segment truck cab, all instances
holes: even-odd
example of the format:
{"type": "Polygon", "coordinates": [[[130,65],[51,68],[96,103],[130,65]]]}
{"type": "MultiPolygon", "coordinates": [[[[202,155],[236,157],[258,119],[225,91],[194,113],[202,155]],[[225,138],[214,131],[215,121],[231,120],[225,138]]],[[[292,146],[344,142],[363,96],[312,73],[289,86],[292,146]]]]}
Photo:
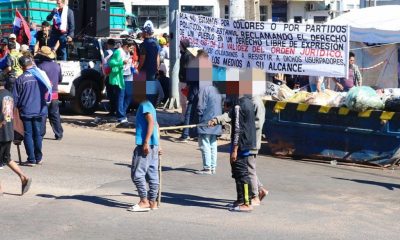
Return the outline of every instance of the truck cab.
{"type": "Polygon", "coordinates": [[[75,40],[72,45],[68,45],[68,57],[67,61],[58,61],[61,67],[63,77],[62,81],[59,85],[59,97],[61,101],[71,101],[72,105],[74,111],[81,114],[90,114],[94,113],[99,103],[102,99],[103,91],[105,87],[105,78],[102,72],[101,67],[103,53],[102,44],[102,39],[89,37],[83,37],[85,38],[75,40]]]}

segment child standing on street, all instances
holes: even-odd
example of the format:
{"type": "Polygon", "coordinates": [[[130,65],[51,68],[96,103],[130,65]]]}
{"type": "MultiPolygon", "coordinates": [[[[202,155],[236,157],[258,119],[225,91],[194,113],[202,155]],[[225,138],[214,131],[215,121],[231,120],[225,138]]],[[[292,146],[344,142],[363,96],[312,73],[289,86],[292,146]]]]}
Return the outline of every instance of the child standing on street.
{"type": "Polygon", "coordinates": [[[236,181],[237,199],[230,208],[230,211],[245,212],[252,211],[251,201],[252,193],[251,181],[250,181],[247,163],[250,156],[250,150],[256,148],[256,134],[254,108],[251,97],[247,96],[243,96],[238,99],[237,97],[229,97],[226,102],[226,103],[230,109],[229,115],[226,114],[215,118],[209,122],[210,127],[223,122],[231,120],[232,125],[231,144],[232,149],[231,150],[230,160],[232,171],[232,176],[236,181]]]}
{"type": "MultiPolygon", "coordinates": [[[[213,84],[213,80],[209,78],[212,73],[212,64],[208,57],[208,54],[202,50],[198,50],[200,90],[197,107],[197,111],[200,124],[206,124],[212,119],[222,114],[222,97],[217,88],[213,84]]],[[[222,134],[222,127],[220,125],[213,127],[197,127],[199,145],[202,155],[203,165],[203,169],[196,172],[198,174],[216,174],[217,160],[217,137],[222,134]]]]}
{"type": "MultiPolygon", "coordinates": [[[[146,96],[142,94],[138,94],[134,96],[136,102],[140,102],[136,115],[136,147],[133,155],[131,173],[131,177],[137,189],[140,199],[139,203],[129,208],[128,211],[139,212],[146,212],[158,208],[156,199],[157,200],[159,184],[159,175],[158,173],[159,157],[161,150],[159,146],[159,128],[157,120],[156,111],[152,103],[146,99],[146,96]],[[147,182],[149,186],[149,192],[146,187],[147,182]]],[[[134,89],[141,87],[137,86],[136,85],[134,89]]]]}
{"type": "MultiPolygon", "coordinates": [[[[22,185],[21,190],[21,195],[25,194],[29,190],[32,180],[26,176],[15,162],[11,160],[11,153],[10,153],[12,141],[14,140],[13,115],[14,101],[11,93],[4,88],[5,82],[0,80],[0,164],[9,166],[19,177],[22,185]]],[[[0,183],[0,197],[3,193],[0,183]]]]}

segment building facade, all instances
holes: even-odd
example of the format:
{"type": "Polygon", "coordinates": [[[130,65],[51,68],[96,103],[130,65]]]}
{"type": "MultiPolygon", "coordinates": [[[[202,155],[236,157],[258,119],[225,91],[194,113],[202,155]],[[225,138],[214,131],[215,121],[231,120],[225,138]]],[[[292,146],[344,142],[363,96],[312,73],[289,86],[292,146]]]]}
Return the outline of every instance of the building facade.
{"type": "MultiPolygon", "coordinates": [[[[359,8],[360,0],[245,0],[245,16],[246,20],[263,21],[288,22],[295,23],[322,23],[343,13],[355,8],[359,8]]],[[[157,29],[168,29],[169,0],[115,0],[126,3],[127,11],[131,12],[137,16],[139,21],[140,26],[148,19],[152,21],[157,29]]],[[[184,12],[221,18],[229,18],[229,0],[180,0],[181,11],[184,12]]]]}

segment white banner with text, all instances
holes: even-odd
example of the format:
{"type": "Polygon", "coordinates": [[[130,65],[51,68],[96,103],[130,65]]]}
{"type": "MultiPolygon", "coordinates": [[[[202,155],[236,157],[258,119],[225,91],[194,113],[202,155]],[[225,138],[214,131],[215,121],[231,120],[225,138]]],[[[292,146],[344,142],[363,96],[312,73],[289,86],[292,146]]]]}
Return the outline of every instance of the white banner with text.
{"type": "Polygon", "coordinates": [[[349,45],[349,26],[307,24],[260,22],[222,19],[179,12],[177,21],[179,38],[189,40],[192,47],[197,47],[205,50],[209,55],[214,65],[237,68],[258,68],[270,73],[282,73],[296,75],[323,76],[328,77],[347,77],[349,45]]]}

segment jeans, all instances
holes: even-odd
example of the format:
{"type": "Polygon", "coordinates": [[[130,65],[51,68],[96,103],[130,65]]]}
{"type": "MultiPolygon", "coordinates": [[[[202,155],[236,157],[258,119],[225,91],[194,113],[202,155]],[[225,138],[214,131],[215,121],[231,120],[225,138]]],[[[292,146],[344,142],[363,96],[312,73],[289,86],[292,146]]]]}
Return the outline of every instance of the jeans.
{"type": "Polygon", "coordinates": [[[232,170],[232,176],[235,180],[236,184],[237,196],[237,202],[239,203],[243,203],[247,205],[251,205],[251,197],[253,196],[251,184],[249,177],[247,162],[248,162],[248,157],[242,156],[238,156],[236,161],[231,164],[232,170]]]}
{"type": "Polygon", "coordinates": [[[203,134],[199,134],[199,146],[202,154],[203,164],[203,168],[206,169],[215,169],[217,166],[217,136],[215,135],[203,134]]]}
{"type": "MultiPolygon", "coordinates": [[[[189,125],[190,123],[190,118],[192,110],[193,104],[192,102],[188,102],[186,109],[185,117],[184,121],[184,125],[189,125]]],[[[185,130],[184,128],[182,134],[181,138],[183,139],[185,139],[189,138],[189,129],[187,128],[185,130]]]]}
{"type": "Polygon", "coordinates": [[[125,89],[122,89],[117,86],[115,86],[115,92],[116,96],[115,97],[117,101],[116,110],[116,114],[118,121],[120,121],[126,118],[126,111],[124,111],[124,101],[125,89]]]}
{"type": "Polygon", "coordinates": [[[253,197],[258,197],[259,190],[263,187],[263,185],[259,179],[257,175],[256,168],[256,159],[257,155],[252,155],[248,157],[248,168],[249,176],[251,183],[252,187],[253,197]]]}
{"type": "Polygon", "coordinates": [[[133,101],[133,81],[125,81],[124,101],[123,105],[123,109],[125,113],[126,116],[126,114],[133,101]]]}
{"type": "Polygon", "coordinates": [[[143,153],[143,146],[137,146],[134,151],[133,155],[131,173],[131,178],[135,185],[137,189],[140,199],[149,199],[150,201],[154,201],[157,199],[159,184],[158,166],[159,162],[158,158],[159,158],[158,146],[150,146],[150,150],[149,154],[145,156],[143,153]],[[147,179],[149,186],[149,190],[147,193],[146,183],[147,179]]]}
{"type": "Polygon", "coordinates": [[[67,35],[59,33],[52,33],[50,37],[49,47],[54,48],[58,40],[60,44],[60,45],[57,51],[57,55],[59,60],[63,60],[66,61],[67,59],[67,35]]]}
{"type": "MultiPolygon", "coordinates": [[[[62,128],[60,115],[59,108],[59,101],[57,100],[52,100],[50,104],[48,106],[48,118],[56,139],[61,139],[63,136],[63,128],[62,128]]],[[[45,115],[43,118],[43,124],[42,136],[43,138],[46,133],[46,122],[47,118],[45,115]]]]}
{"type": "Polygon", "coordinates": [[[22,119],[24,127],[24,143],[29,162],[35,164],[39,163],[42,159],[42,141],[43,139],[41,134],[42,132],[42,121],[43,117],[37,117],[27,118],[23,117],[20,119],[22,119]]]}

